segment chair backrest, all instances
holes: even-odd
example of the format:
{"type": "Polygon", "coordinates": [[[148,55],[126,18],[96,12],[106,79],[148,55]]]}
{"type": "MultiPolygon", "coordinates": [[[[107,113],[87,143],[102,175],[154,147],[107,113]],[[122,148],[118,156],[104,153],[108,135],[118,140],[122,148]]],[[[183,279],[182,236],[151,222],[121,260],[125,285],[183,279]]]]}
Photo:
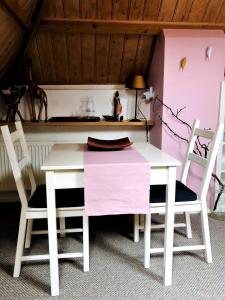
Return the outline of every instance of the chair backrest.
{"type": "Polygon", "coordinates": [[[36,189],[36,185],[34,176],[30,157],[22,126],[21,121],[15,122],[16,130],[10,133],[8,125],[1,126],[2,135],[8,155],[13,174],[21,203],[24,208],[28,207],[28,203],[30,196],[28,199],[23,178],[22,172],[26,167],[27,174],[30,182],[31,188],[31,196],[36,189]],[[22,153],[22,158],[18,159],[15,149],[14,144],[19,143],[21,147],[22,153]]]}
{"type": "Polygon", "coordinates": [[[224,126],[223,122],[218,124],[215,131],[208,130],[204,130],[199,128],[200,122],[199,120],[195,120],[193,124],[192,130],[187,150],[182,172],[181,181],[186,184],[188,174],[190,167],[190,162],[194,162],[204,168],[204,172],[203,172],[201,185],[199,194],[199,198],[202,199],[206,198],[211,177],[216,158],[217,153],[219,148],[220,141],[223,133],[224,126]],[[196,150],[195,144],[196,140],[199,136],[203,138],[211,141],[209,145],[209,150],[206,158],[193,152],[196,150]]]}

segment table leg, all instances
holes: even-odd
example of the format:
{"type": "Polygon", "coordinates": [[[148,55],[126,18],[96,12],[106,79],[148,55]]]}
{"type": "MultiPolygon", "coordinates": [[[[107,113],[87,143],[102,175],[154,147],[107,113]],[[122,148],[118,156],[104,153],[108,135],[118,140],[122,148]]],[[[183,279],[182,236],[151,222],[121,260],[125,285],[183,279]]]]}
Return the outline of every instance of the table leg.
{"type": "Polygon", "coordinates": [[[144,234],[144,266],[145,268],[149,268],[150,266],[150,233],[151,227],[150,229],[151,221],[151,217],[150,213],[149,213],[145,215],[145,219],[144,234]]]}
{"type": "Polygon", "coordinates": [[[166,196],[166,205],[165,226],[164,248],[164,283],[167,287],[168,286],[172,284],[172,270],[173,252],[173,248],[174,226],[174,213],[175,195],[176,173],[176,167],[169,167],[168,172],[168,182],[166,196]]]}
{"type": "Polygon", "coordinates": [[[48,236],[49,246],[50,266],[50,270],[51,292],[51,296],[55,296],[59,295],[59,282],[58,263],[58,259],[57,238],[56,217],[55,193],[54,184],[54,172],[50,171],[46,173],[46,182],[47,200],[48,222],[48,236]]]}

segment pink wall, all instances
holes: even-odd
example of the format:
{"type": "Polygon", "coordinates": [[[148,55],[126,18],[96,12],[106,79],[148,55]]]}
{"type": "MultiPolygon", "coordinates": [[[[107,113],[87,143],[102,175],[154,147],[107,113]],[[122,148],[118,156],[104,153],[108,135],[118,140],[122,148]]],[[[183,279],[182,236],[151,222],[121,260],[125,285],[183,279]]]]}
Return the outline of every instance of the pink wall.
{"type": "MultiPolygon", "coordinates": [[[[202,127],[215,129],[218,118],[219,102],[220,84],[224,77],[225,55],[225,37],[223,31],[209,30],[169,30],[164,30],[164,64],[163,97],[163,101],[175,111],[184,107],[187,107],[181,112],[180,117],[191,125],[195,118],[200,119],[202,127]],[[183,72],[179,67],[180,61],[183,57],[187,57],[187,62],[183,72]],[[212,47],[212,52],[211,59],[207,60],[205,55],[206,47],[212,47]]],[[[176,138],[163,126],[162,128],[162,139],[161,148],[165,150],[172,155],[182,161],[186,150],[187,145],[176,138]]],[[[185,127],[171,118],[166,109],[164,107],[163,112],[163,118],[180,136],[189,137],[189,132],[185,127]]],[[[199,183],[201,177],[201,172],[197,169],[192,168],[192,175],[188,183],[198,193],[199,183]]],[[[212,184],[208,202],[212,203],[214,196],[212,184]]],[[[180,176],[181,167],[178,171],[178,179],[180,176]]]]}

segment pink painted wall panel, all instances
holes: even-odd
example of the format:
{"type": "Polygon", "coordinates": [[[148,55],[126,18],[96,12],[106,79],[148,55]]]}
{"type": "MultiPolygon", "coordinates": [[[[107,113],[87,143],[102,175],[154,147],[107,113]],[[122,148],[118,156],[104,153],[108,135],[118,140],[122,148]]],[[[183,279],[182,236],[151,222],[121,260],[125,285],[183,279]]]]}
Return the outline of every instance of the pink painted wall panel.
{"type": "MultiPolygon", "coordinates": [[[[201,30],[169,30],[164,30],[164,62],[163,99],[164,103],[170,106],[175,112],[179,109],[186,107],[180,114],[180,118],[192,125],[194,118],[200,119],[202,127],[214,129],[218,119],[220,88],[220,84],[224,77],[225,55],[225,39],[223,31],[201,30]],[[180,61],[184,56],[188,59],[183,71],[179,67],[180,61]],[[212,47],[212,52],[210,61],[206,59],[206,47],[212,47]]],[[[182,161],[186,150],[187,145],[176,138],[163,126],[162,128],[162,142],[161,147],[167,152],[182,161]]],[[[188,129],[172,118],[164,107],[163,112],[163,118],[180,136],[189,137],[188,129]]],[[[197,168],[192,167],[192,175],[189,181],[189,185],[198,192],[199,184],[201,177],[201,171],[197,168]]],[[[212,203],[214,196],[212,183],[208,201],[212,203]]],[[[178,171],[178,178],[180,177],[181,167],[178,171]]]]}

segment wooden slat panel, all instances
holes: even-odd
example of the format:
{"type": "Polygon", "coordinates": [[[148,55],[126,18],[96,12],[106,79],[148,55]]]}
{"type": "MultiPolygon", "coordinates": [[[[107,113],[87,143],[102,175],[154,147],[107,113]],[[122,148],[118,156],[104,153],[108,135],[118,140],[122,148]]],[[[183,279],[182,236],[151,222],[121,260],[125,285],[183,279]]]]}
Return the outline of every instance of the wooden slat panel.
{"type": "MultiPolygon", "coordinates": [[[[101,84],[107,83],[108,81],[108,59],[109,55],[110,35],[108,34],[102,34],[98,35],[97,33],[96,38],[96,51],[95,56],[96,54],[95,62],[96,60],[95,67],[96,72],[95,77],[95,82],[101,84]]],[[[108,1],[98,0],[97,3],[97,17],[101,19],[111,19],[112,15],[112,1],[108,1]]]]}
{"type": "Polygon", "coordinates": [[[16,48],[17,50],[20,45],[23,34],[22,30],[20,28],[17,23],[12,16],[1,7],[0,8],[0,18],[1,22],[0,31],[0,72],[1,76],[3,75],[8,68],[14,58],[16,54],[15,50],[16,48]]]}
{"type": "MultiPolygon", "coordinates": [[[[56,83],[60,84],[68,84],[69,82],[69,74],[67,57],[67,53],[66,38],[65,33],[53,33],[51,34],[52,44],[52,50],[54,61],[54,68],[56,79],[56,83]]],[[[54,5],[52,8],[54,16],[54,17],[58,17],[63,16],[64,18],[64,9],[62,0],[55,0],[54,5]]]]}
{"type": "Polygon", "coordinates": [[[137,42],[138,36],[136,35],[127,35],[125,38],[124,47],[122,64],[120,78],[120,82],[125,83],[129,75],[129,78],[134,72],[135,63],[137,50],[137,42]]]}
{"type": "Polygon", "coordinates": [[[40,60],[39,51],[36,38],[34,38],[32,42],[28,51],[29,58],[30,56],[32,60],[32,74],[33,80],[39,83],[39,84],[44,83],[42,72],[42,70],[40,60]]]}
{"type": "Polygon", "coordinates": [[[174,15],[175,10],[178,0],[163,0],[159,13],[158,20],[165,21],[171,21],[174,15]]]}
{"type": "Polygon", "coordinates": [[[82,82],[87,83],[94,83],[95,81],[95,35],[82,34],[81,36],[82,44],[81,42],[82,50],[81,56],[82,58],[82,82]]]}
{"type": "Polygon", "coordinates": [[[146,20],[157,20],[158,18],[159,13],[161,4],[161,1],[157,0],[146,0],[144,11],[144,16],[142,17],[146,20]]]}
{"type": "Polygon", "coordinates": [[[70,84],[78,84],[82,83],[82,79],[81,62],[81,41],[80,34],[73,34],[69,35],[68,33],[67,38],[68,55],[69,69],[69,80],[70,84]]]}
{"type": "Polygon", "coordinates": [[[67,0],[65,1],[64,2],[64,13],[65,17],[71,18],[74,17],[78,17],[80,16],[80,12],[79,10],[80,6],[79,4],[79,0],[67,0]]]}
{"type": "Polygon", "coordinates": [[[221,7],[220,12],[216,20],[218,22],[224,22],[225,20],[225,1],[223,1],[223,3],[221,7]]]}
{"type": "Polygon", "coordinates": [[[37,37],[38,46],[40,58],[40,61],[42,69],[43,79],[44,83],[48,84],[54,84],[56,83],[56,79],[54,69],[54,63],[52,47],[51,38],[50,34],[41,32],[38,32],[37,37]]]}
{"type": "Polygon", "coordinates": [[[202,20],[206,10],[208,6],[209,0],[194,0],[188,17],[188,21],[196,22],[200,22],[202,20]]]}
{"type": "Polygon", "coordinates": [[[64,33],[53,33],[51,34],[52,44],[52,50],[54,61],[54,68],[56,79],[56,83],[59,84],[68,84],[69,82],[69,75],[68,66],[67,55],[66,38],[64,33]]]}
{"type": "MultiPolygon", "coordinates": [[[[82,81],[86,83],[94,83],[95,81],[95,35],[91,34],[82,34],[81,36],[81,40],[82,54],[81,52],[82,60],[82,81]]],[[[81,17],[84,18],[95,18],[96,16],[96,0],[82,0],[80,3],[81,17]]]]}
{"type": "MultiPolygon", "coordinates": [[[[220,12],[222,4],[223,4],[223,0],[211,0],[206,11],[206,12],[203,17],[203,21],[211,22],[215,22],[220,12]]],[[[225,17],[224,20],[225,22],[225,17]]]]}
{"type": "Polygon", "coordinates": [[[178,0],[177,5],[175,9],[174,15],[172,20],[175,21],[185,21],[187,20],[192,6],[193,0],[178,0]]]}
{"type": "Polygon", "coordinates": [[[80,2],[81,17],[83,18],[95,18],[96,16],[96,7],[97,5],[96,0],[83,0],[81,1],[80,2]]]}
{"type": "Polygon", "coordinates": [[[95,68],[96,72],[95,78],[95,82],[101,84],[107,83],[107,78],[108,64],[109,44],[109,40],[110,36],[108,35],[96,35],[96,50],[97,48],[96,55],[96,64],[95,68]]]}
{"type": "Polygon", "coordinates": [[[128,19],[129,11],[128,12],[129,6],[129,0],[117,1],[119,0],[113,0],[113,13],[112,15],[113,19],[128,19]]]}
{"type": "MultiPolygon", "coordinates": [[[[68,61],[69,79],[69,83],[72,84],[78,84],[82,83],[81,72],[81,40],[79,32],[78,34],[66,34],[67,52],[68,61]]],[[[64,4],[64,11],[65,17],[69,18],[78,17],[80,16],[80,7],[79,0],[67,0],[64,4]]]]}
{"type": "Polygon", "coordinates": [[[112,0],[106,0],[108,1],[102,0],[97,0],[97,15],[96,17],[100,19],[111,19],[112,17],[112,0]]]}
{"type": "Polygon", "coordinates": [[[152,46],[152,42],[153,38],[150,36],[141,36],[139,40],[138,48],[137,52],[135,68],[134,70],[135,74],[139,74],[145,76],[146,76],[148,71],[149,66],[149,62],[151,54],[152,46]]]}
{"type": "Polygon", "coordinates": [[[111,35],[110,44],[109,54],[108,71],[108,83],[119,83],[120,81],[120,70],[121,66],[123,49],[124,41],[124,36],[122,35],[111,35]]]}
{"type": "Polygon", "coordinates": [[[145,0],[130,0],[129,18],[130,19],[138,20],[142,20],[143,18],[144,8],[145,4],[145,0]]]}

